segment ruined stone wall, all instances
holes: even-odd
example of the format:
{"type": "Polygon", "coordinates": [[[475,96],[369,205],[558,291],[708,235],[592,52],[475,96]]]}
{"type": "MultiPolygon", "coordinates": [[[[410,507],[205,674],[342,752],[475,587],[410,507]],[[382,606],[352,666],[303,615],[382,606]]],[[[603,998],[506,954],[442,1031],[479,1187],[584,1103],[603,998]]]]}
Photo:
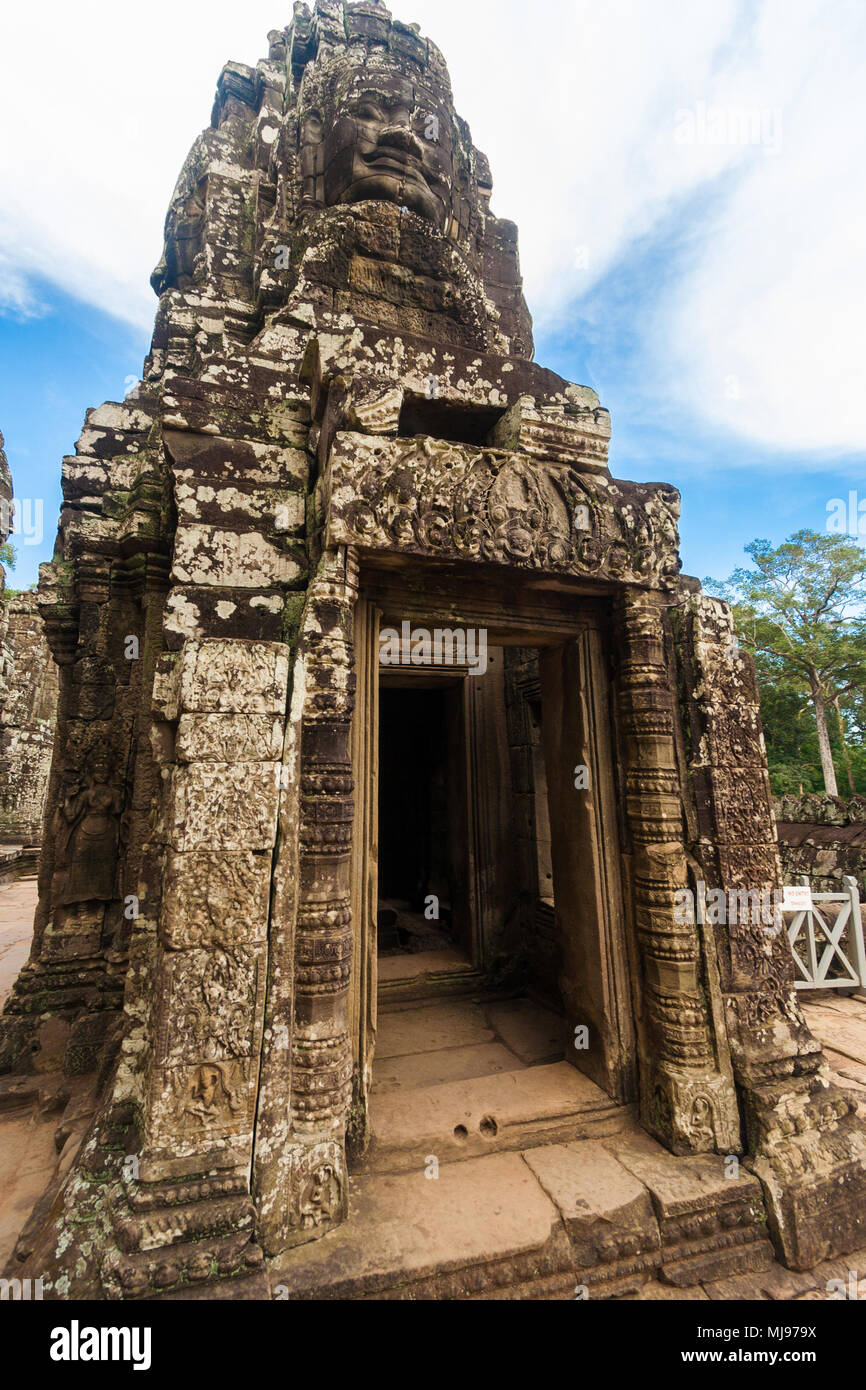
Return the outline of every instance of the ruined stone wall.
{"type": "MultiPolygon", "coordinates": [[[[35,591],[15,596],[6,595],[4,569],[0,563],[0,842],[34,842],[40,838],[50,769],[57,701],[57,673],[44,635],[35,591]]],[[[12,482],[0,432],[0,546],[9,538],[12,519],[12,482]]]]}
{"type": "MultiPolygon", "coordinates": [[[[855,1100],[828,1083],[821,1047],[810,1035],[794,986],[793,963],[786,935],[767,931],[746,914],[735,911],[705,932],[713,940],[708,985],[723,1007],[716,1036],[726,1033],[742,1105],[749,1166],[763,1181],[771,1232],[790,1268],[809,1268],[826,1248],[853,1248],[852,1212],[863,1210],[866,1142],[855,1100]]],[[[698,591],[688,594],[669,613],[677,653],[682,739],[680,750],[690,794],[685,800],[691,872],[708,886],[721,888],[729,905],[737,893],[778,889],[782,877],[753,661],[736,647],[731,609],[698,591]]]]}
{"type": "Polygon", "coordinates": [[[800,797],[792,795],[779,798],[774,806],[785,883],[795,884],[805,875],[815,892],[840,892],[844,890],[844,877],[851,876],[857,880],[862,895],[866,894],[866,798],[855,796],[847,799],[816,794],[800,797]]]}
{"type": "Polygon", "coordinates": [[[0,601],[0,646],[2,665],[0,692],[0,842],[20,840],[31,843],[40,838],[52,756],[58,691],[57,669],[51,657],[38,610],[35,590],[0,601]]]}

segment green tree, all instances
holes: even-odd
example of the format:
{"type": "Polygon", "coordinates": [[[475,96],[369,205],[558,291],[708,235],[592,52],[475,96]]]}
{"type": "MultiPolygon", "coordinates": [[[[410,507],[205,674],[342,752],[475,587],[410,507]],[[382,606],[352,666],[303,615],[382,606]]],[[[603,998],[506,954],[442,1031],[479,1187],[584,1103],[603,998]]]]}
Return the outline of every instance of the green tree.
{"type": "Polygon", "coordinates": [[[762,688],[774,683],[778,696],[807,697],[814,713],[818,750],[825,791],[831,795],[839,795],[832,747],[835,741],[847,763],[847,732],[841,706],[866,684],[866,552],[843,537],[801,530],[774,550],[767,540],[756,540],[744,548],[756,568],[738,568],[724,584],[707,579],[706,588],[731,601],[741,643],[754,654],[762,688]],[[836,735],[831,739],[830,711],[835,705],[836,735]]]}

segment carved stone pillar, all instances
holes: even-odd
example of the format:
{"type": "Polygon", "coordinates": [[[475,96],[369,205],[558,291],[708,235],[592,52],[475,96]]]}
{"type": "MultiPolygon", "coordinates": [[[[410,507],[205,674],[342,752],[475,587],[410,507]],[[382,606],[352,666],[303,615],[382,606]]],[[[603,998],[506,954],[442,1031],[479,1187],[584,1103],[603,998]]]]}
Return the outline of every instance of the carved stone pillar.
{"type": "Polygon", "coordinates": [[[123,971],[116,969],[116,957],[124,926],[124,899],[130,891],[125,864],[135,761],[134,732],[138,683],[135,663],[126,657],[128,639],[140,645],[142,614],[140,599],[118,580],[119,562],[104,555],[86,554],[73,561],[44,566],[39,606],[46,618],[46,635],[60,670],[58,721],[47,802],[39,897],[30,959],[15,984],[0,1024],[0,1070],[21,1068],[81,1075],[95,1070],[107,1038],[115,1037],[122,1003],[123,971]]]}
{"type": "Polygon", "coordinates": [[[362,1156],[370,1139],[368,1106],[377,1028],[378,1002],[378,802],[379,780],[379,653],[380,609],[363,599],[356,604],[354,640],[357,669],[357,697],[352,728],[352,764],[356,787],[352,853],[352,921],[354,945],[349,1015],[354,1054],[353,1100],[348,1140],[351,1155],[362,1156]]]}
{"type": "Polygon", "coordinates": [[[353,1052],[349,1030],[348,1005],[352,966],[351,856],[354,814],[351,739],[356,680],[353,644],[354,611],[357,598],[357,563],[352,549],[326,550],[307,596],[293,678],[291,719],[286,758],[288,785],[298,773],[300,784],[296,890],[291,889],[293,843],[283,834],[277,866],[278,889],[272,969],[278,992],[269,1013],[257,1149],[255,1192],[263,1244],[269,1253],[315,1239],[345,1219],[347,1212],[346,1132],[352,1096],[353,1052]],[[279,1063],[289,1048],[290,1069],[279,1063]]]}
{"type": "Polygon", "coordinates": [[[632,874],[636,925],[643,969],[638,995],[643,1004],[644,1045],[641,1050],[641,1121],[675,1153],[711,1151],[740,1152],[739,1118],[727,1043],[713,1029],[707,998],[700,939],[694,922],[677,922],[677,894],[689,886],[685,848],[682,803],[674,737],[673,679],[665,655],[664,599],[661,595],[628,587],[617,596],[617,615],[621,656],[618,706],[625,764],[627,822],[632,842],[632,874]]]}

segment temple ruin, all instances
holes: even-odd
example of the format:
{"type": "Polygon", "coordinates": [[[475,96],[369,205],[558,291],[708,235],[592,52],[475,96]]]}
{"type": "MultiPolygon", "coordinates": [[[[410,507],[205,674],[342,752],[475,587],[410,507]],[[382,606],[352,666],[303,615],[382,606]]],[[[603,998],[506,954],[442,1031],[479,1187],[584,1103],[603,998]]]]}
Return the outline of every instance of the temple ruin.
{"type": "Polygon", "coordinates": [[[0,844],[37,845],[41,839],[45,804],[53,750],[59,670],[51,657],[37,604],[37,594],[31,590],[0,598],[0,844]]]}
{"type": "MultiPolygon", "coordinates": [[[[45,638],[35,592],[7,591],[4,566],[0,562],[0,846],[35,846],[40,841],[52,754],[59,675],[45,638]]],[[[9,539],[13,529],[14,514],[12,481],[0,432],[0,546],[9,539]]]]}
{"type": "Polygon", "coordinates": [[[712,926],[678,910],[698,881],[736,897],[781,884],[755,675],[734,639],[730,611],[679,571],[676,490],[613,479],[608,464],[611,419],[595,393],[535,364],[515,227],[491,213],[491,169],[454,109],[445,61],[435,45],[374,0],[301,3],[255,68],[229,62],[220,77],[210,126],[193,145],[172,199],[154,285],[160,304],[142,381],[126,400],[90,411],[74,457],[64,460],[59,541],[38,596],[61,687],[33,951],[2,1017],[0,1066],[13,1076],[35,1069],[91,1078],[96,1118],[31,1220],[12,1262],[16,1275],[44,1278],[47,1297],[172,1298],[561,1296],[578,1282],[611,1298],[659,1274],[681,1285],[777,1259],[798,1270],[863,1244],[866,1135],[853,1098],[833,1085],[795,996],[788,942],[758,921],[712,926]],[[467,1240],[459,1259],[364,1269],[352,1235],[388,1174],[391,1194],[472,1182],[539,1223],[537,1246],[486,1254],[467,1240]],[[408,1088],[382,1039],[398,1027],[425,1035],[426,1084],[408,1088]],[[539,1002],[562,1029],[558,1047],[521,1050],[513,1021],[539,1002]],[[435,1059],[464,1041],[491,1069],[434,1074],[435,1059]],[[600,1189],[614,1204],[593,1223],[600,1189]],[[442,1180],[423,1182],[432,1157],[442,1180]]]}

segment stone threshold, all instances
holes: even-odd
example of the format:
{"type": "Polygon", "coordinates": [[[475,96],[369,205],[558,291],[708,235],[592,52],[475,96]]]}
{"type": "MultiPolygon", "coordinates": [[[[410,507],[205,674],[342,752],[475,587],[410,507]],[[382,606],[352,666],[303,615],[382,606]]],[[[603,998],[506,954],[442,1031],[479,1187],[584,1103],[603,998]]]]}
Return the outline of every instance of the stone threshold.
{"type": "Polygon", "coordinates": [[[759,1182],[742,1168],[735,1178],[726,1176],[725,1161],[716,1155],[675,1158],[633,1124],[614,1136],[545,1145],[435,1166],[430,1163],[400,1174],[366,1174],[350,1179],[350,1221],[320,1240],[282,1255],[268,1266],[273,1298],[293,1300],[398,1299],[406,1300],[630,1298],[650,1296],[707,1298],[702,1284],[766,1271],[774,1263],[759,1182]]]}
{"type": "Polygon", "coordinates": [[[378,993],[380,1008],[391,1004],[467,994],[482,990],[486,984],[484,975],[456,950],[442,950],[382,957],[378,962],[378,993]]]}
{"type": "Polygon", "coordinates": [[[614,1134],[628,1122],[632,1111],[611,1100],[599,1087],[569,1064],[564,1061],[440,1083],[415,1090],[373,1093],[370,1106],[373,1139],[360,1171],[382,1173],[400,1173],[423,1168],[428,1155],[435,1155],[440,1163],[462,1162],[468,1158],[506,1151],[518,1151],[539,1145],[614,1134]]]}

